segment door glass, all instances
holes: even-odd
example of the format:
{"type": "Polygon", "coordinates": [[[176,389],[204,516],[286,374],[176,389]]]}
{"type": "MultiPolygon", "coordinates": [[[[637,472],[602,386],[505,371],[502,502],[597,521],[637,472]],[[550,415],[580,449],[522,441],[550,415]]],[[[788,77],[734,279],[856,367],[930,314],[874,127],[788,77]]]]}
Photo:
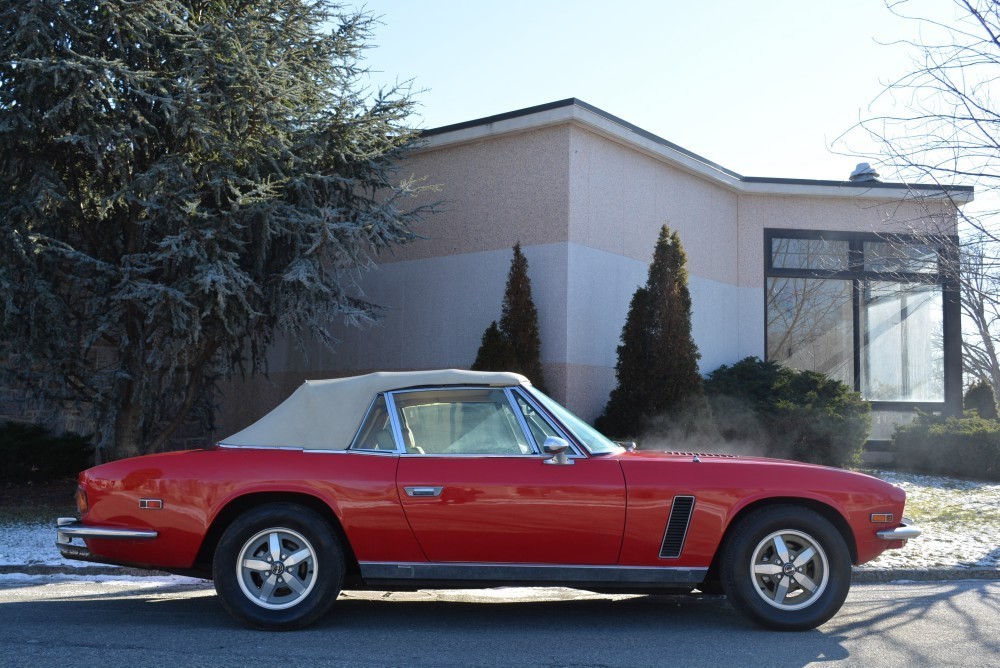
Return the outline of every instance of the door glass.
{"type": "Polygon", "coordinates": [[[530,454],[532,450],[503,389],[444,389],[394,393],[394,401],[408,451],[415,451],[423,454],[514,455],[530,454]]]}
{"type": "Polygon", "coordinates": [[[391,432],[391,428],[384,395],[379,395],[369,411],[350,449],[357,450],[395,451],[397,447],[391,432]]]}
{"type": "Polygon", "coordinates": [[[547,437],[559,437],[559,435],[547,420],[529,403],[519,394],[515,393],[516,402],[524,417],[526,423],[537,445],[541,448],[547,437]]]}

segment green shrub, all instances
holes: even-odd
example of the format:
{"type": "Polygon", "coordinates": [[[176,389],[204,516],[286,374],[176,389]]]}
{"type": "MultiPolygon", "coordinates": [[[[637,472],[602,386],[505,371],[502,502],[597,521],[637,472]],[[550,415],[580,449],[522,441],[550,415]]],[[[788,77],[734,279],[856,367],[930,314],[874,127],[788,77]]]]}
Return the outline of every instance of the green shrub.
{"type": "Polygon", "coordinates": [[[91,465],[93,447],[88,437],[69,432],[56,436],[40,425],[11,422],[0,424],[0,457],[3,457],[4,466],[0,468],[0,481],[17,483],[44,482],[67,478],[75,478],[80,471],[91,465]]]}
{"type": "Polygon", "coordinates": [[[893,436],[893,447],[895,467],[900,470],[973,479],[1000,481],[1000,422],[975,416],[968,416],[961,418],[939,416],[921,413],[912,424],[899,426],[893,436]]]}
{"type": "Polygon", "coordinates": [[[732,444],[741,444],[764,455],[834,466],[858,465],[870,425],[870,407],[857,393],[841,382],[816,372],[795,370],[750,356],[731,366],[724,365],[710,374],[704,385],[721,438],[732,444]]]}
{"type": "Polygon", "coordinates": [[[971,385],[965,395],[964,400],[964,409],[967,411],[975,411],[979,417],[990,420],[998,420],[997,406],[992,386],[984,380],[971,385]]]}

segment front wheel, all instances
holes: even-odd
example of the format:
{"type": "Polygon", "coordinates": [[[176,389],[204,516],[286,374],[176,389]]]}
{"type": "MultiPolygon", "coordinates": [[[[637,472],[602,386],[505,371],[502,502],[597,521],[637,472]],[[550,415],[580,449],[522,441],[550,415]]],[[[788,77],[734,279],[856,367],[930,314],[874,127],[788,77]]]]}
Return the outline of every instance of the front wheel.
{"type": "Polygon", "coordinates": [[[225,531],[217,547],[213,564],[213,574],[216,590],[224,607],[238,620],[251,627],[266,630],[288,630],[303,627],[315,621],[327,611],[339,594],[343,582],[344,566],[343,552],[330,524],[315,512],[305,507],[288,503],[276,503],[257,507],[238,517],[225,531]]]}
{"type": "Polygon", "coordinates": [[[723,588],[736,608],[764,627],[780,630],[805,630],[814,628],[830,619],[841,607],[849,590],[851,574],[850,554],[842,536],[828,520],[818,513],[802,507],[781,505],[769,507],[752,512],[740,521],[726,541],[721,568],[723,588]]]}

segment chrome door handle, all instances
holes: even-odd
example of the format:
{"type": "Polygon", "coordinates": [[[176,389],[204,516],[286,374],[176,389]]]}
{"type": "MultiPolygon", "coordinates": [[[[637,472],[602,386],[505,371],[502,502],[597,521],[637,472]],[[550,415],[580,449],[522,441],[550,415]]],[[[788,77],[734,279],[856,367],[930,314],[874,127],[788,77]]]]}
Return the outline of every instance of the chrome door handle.
{"type": "Polygon", "coordinates": [[[408,486],[403,488],[409,497],[436,497],[440,496],[443,490],[443,486],[408,486]]]}

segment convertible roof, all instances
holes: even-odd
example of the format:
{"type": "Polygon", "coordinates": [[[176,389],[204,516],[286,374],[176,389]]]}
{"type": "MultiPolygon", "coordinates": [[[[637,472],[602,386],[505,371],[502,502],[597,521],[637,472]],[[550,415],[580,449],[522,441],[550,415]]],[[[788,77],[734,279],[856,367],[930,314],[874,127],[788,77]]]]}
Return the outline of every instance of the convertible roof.
{"type": "Polygon", "coordinates": [[[308,380],[283,402],[262,418],[243,430],[221,441],[219,445],[341,450],[349,446],[375,396],[382,392],[407,388],[450,385],[471,385],[512,386],[530,383],[523,375],[505,372],[483,372],[449,369],[440,370],[405,372],[381,372],[358,376],[326,380],[308,380]]]}

